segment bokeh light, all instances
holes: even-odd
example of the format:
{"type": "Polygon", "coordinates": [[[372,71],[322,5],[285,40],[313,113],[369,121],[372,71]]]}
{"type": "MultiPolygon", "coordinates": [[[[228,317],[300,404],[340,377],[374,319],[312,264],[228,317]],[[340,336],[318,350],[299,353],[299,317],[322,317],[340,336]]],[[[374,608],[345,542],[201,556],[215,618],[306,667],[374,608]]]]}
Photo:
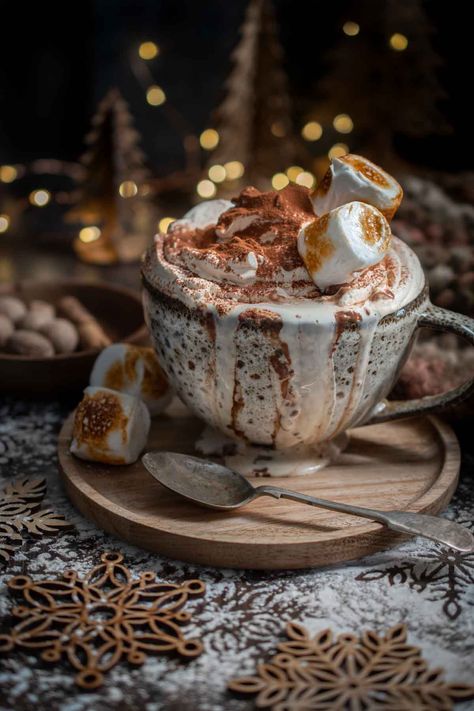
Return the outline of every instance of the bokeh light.
{"type": "Polygon", "coordinates": [[[122,198],[131,198],[137,195],[138,191],[138,186],[134,181],[128,180],[121,183],[119,187],[119,193],[122,198]]]}
{"type": "Polygon", "coordinates": [[[17,177],[18,173],[17,169],[11,165],[4,165],[0,167],[0,181],[4,183],[10,183],[14,181],[17,177]]]}
{"type": "Polygon", "coordinates": [[[322,135],[323,131],[322,127],[320,123],[316,121],[311,121],[306,123],[301,130],[301,134],[304,139],[308,141],[315,141],[320,139],[322,135]]]}
{"type": "Polygon", "coordinates": [[[298,175],[304,171],[304,169],[300,166],[290,166],[285,172],[290,181],[295,182],[298,175]]]}
{"type": "Polygon", "coordinates": [[[31,192],[29,196],[29,200],[31,204],[37,207],[43,207],[47,205],[51,200],[51,196],[50,192],[44,189],[39,189],[31,192]]]}
{"type": "Polygon", "coordinates": [[[408,38],[404,35],[400,33],[394,33],[390,38],[389,43],[392,49],[396,51],[403,51],[407,48],[408,44],[408,38]]]}
{"type": "Polygon", "coordinates": [[[221,183],[226,179],[227,175],[225,167],[222,165],[217,164],[210,167],[208,171],[208,175],[211,180],[216,183],[221,183]]]}
{"type": "Polygon", "coordinates": [[[4,214],[0,214],[0,233],[5,233],[8,229],[10,225],[10,220],[8,216],[4,214]]]}
{"type": "Polygon", "coordinates": [[[341,133],[346,134],[350,133],[353,129],[354,125],[351,117],[347,114],[339,114],[334,118],[333,123],[335,130],[341,133]]]}
{"type": "Polygon", "coordinates": [[[280,190],[286,187],[289,183],[289,179],[285,173],[276,173],[272,178],[272,187],[276,190],[280,190]]]}
{"type": "Polygon", "coordinates": [[[200,144],[203,149],[208,150],[212,150],[218,146],[219,140],[219,133],[214,129],[210,128],[203,131],[200,135],[200,144]]]}
{"type": "Polygon", "coordinates": [[[287,132],[286,127],[283,122],[279,121],[274,121],[276,122],[273,122],[270,128],[272,135],[279,138],[283,138],[286,134],[287,132]]]}
{"type": "Polygon", "coordinates": [[[339,157],[348,153],[349,152],[349,148],[346,144],[342,143],[337,143],[332,146],[328,152],[328,158],[333,159],[339,157]]]}
{"type": "Polygon", "coordinates": [[[164,234],[167,232],[168,228],[172,223],[176,221],[176,218],[168,216],[166,217],[161,218],[158,224],[159,231],[164,234]]]}
{"type": "Polygon", "coordinates": [[[162,88],[157,85],[153,85],[148,88],[146,95],[146,98],[148,103],[153,106],[160,106],[166,101],[166,97],[165,93],[162,88]]]}
{"type": "Polygon", "coordinates": [[[360,28],[359,24],[355,22],[351,21],[346,21],[343,26],[342,28],[344,33],[348,36],[355,36],[359,34],[360,28]]]}
{"type": "Polygon", "coordinates": [[[244,175],[245,169],[243,164],[239,161],[230,161],[223,164],[226,172],[227,179],[234,180],[238,179],[244,175]]]}
{"type": "Polygon", "coordinates": [[[159,52],[159,48],[153,41],[147,41],[140,44],[138,51],[139,56],[144,60],[151,60],[158,56],[159,52]]]}
{"type": "Polygon", "coordinates": [[[207,199],[214,197],[216,193],[216,186],[211,180],[205,179],[199,182],[196,187],[196,191],[200,197],[207,199]]]}
{"type": "Polygon", "coordinates": [[[95,241],[99,238],[101,234],[101,230],[96,226],[88,226],[81,229],[79,233],[79,239],[84,243],[90,243],[95,241]]]}
{"type": "Polygon", "coordinates": [[[299,185],[306,187],[311,189],[315,183],[315,178],[313,174],[307,171],[302,171],[296,178],[295,182],[299,185]]]}

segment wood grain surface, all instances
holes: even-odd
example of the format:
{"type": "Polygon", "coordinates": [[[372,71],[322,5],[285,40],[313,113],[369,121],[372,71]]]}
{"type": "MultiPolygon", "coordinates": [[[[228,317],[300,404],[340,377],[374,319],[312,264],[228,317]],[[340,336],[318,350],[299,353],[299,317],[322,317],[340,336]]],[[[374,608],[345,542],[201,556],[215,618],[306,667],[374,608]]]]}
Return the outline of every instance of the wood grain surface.
{"type": "MultiPolygon", "coordinates": [[[[206,565],[240,568],[269,569],[292,569],[332,564],[361,557],[398,544],[407,538],[374,522],[288,501],[263,497],[234,512],[217,512],[197,507],[165,489],[147,473],[140,461],[132,465],[116,467],[83,462],[69,453],[72,423],[72,414],[64,424],[59,437],[58,450],[61,474],[70,499],[81,512],[104,530],[128,542],[170,557],[206,565]]],[[[270,483],[324,498],[387,510],[398,509],[436,514],[447,505],[457,485],[460,457],[458,442],[451,428],[436,418],[417,418],[351,430],[349,446],[336,463],[311,476],[253,480],[255,484],[270,483]]],[[[204,425],[175,401],[166,414],[153,419],[147,450],[169,450],[195,454],[193,444],[204,425]]]]}

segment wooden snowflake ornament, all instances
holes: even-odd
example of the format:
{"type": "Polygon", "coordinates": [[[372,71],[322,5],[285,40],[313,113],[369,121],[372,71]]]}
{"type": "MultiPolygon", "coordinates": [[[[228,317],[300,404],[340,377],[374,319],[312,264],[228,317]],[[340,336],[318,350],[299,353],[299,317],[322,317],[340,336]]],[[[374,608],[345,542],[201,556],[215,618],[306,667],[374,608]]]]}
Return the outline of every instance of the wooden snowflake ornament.
{"type": "Polygon", "coordinates": [[[44,479],[25,479],[9,483],[0,493],[0,561],[7,562],[16,548],[22,543],[26,533],[38,536],[55,533],[61,529],[73,527],[70,523],[66,521],[62,515],[57,514],[51,509],[39,509],[46,492],[46,483],[44,479]]]}
{"type": "Polygon", "coordinates": [[[9,588],[23,597],[23,604],[12,609],[12,614],[21,620],[6,634],[0,635],[0,652],[8,652],[16,647],[31,651],[40,651],[43,661],[54,663],[66,658],[77,672],[75,682],[84,689],[98,688],[103,682],[104,674],[123,659],[134,665],[143,664],[147,654],[173,651],[188,659],[198,656],[204,650],[199,640],[185,638],[179,627],[190,620],[190,614],[182,610],[189,597],[204,594],[205,584],[198,580],[188,580],[179,585],[157,581],[155,572],[145,572],[133,579],[130,572],[122,563],[122,554],[108,552],[101,555],[102,563],[92,568],[83,579],[74,570],[65,571],[61,579],[33,581],[26,575],[15,576],[8,583],[9,588]]]}
{"type": "Polygon", "coordinates": [[[248,694],[257,694],[256,707],[279,711],[305,711],[316,709],[361,711],[366,710],[388,709],[392,711],[446,711],[453,708],[453,702],[474,697],[474,687],[463,684],[453,684],[443,681],[441,668],[430,670],[419,649],[408,644],[406,626],[398,625],[388,630],[384,637],[367,630],[359,637],[352,634],[342,634],[335,638],[330,629],[325,629],[312,638],[304,627],[295,623],[289,623],[285,631],[290,641],[277,645],[279,651],[268,664],[258,664],[257,675],[233,679],[228,685],[232,691],[248,694]]]}
{"type": "MultiPolygon", "coordinates": [[[[385,567],[366,570],[355,577],[356,581],[369,582],[386,579],[390,586],[401,585],[407,585],[418,593],[427,594],[427,599],[432,602],[442,602],[442,612],[451,620],[455,620],[463,610],[471,589],[474,584],[474,553],[462,553],[438,544],[431,544],[431,549],[416,558],[412,556],[405,559],[401,558],[391,565],[385,567]]],[[[470,519],[458,521],[474,532],[474,521],[470,519]]]]}

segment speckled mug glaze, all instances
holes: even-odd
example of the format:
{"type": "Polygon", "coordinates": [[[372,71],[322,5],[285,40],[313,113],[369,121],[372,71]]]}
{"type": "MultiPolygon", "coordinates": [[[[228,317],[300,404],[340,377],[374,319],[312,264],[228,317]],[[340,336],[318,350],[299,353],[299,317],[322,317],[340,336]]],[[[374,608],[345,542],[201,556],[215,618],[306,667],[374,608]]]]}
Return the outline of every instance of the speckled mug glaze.
{"type": "Polygon", "coordinates": [[[192,306],[164,293],[149,277],[151,268],[145,259],[143,272],[145,317],[158,357],[177,393],[196,415],[234,441],[282,451],[294,451],[298,448],[324,446],[352,427],[437,410],[466,396],[474,389],[472,382],[446,394],[404,402],[384,401],[409,354],[418,326],[452,331],[474,343],[474,322],[466,317],[431,306],[426,285],[416,297],[396,311],[378,319],[371,309],[362,309],[317,313],[314,303],[307,310],[300,304],[274,307],[268,304],[240,304],[229,312],[220,313],[213,307],[192,306]]]}

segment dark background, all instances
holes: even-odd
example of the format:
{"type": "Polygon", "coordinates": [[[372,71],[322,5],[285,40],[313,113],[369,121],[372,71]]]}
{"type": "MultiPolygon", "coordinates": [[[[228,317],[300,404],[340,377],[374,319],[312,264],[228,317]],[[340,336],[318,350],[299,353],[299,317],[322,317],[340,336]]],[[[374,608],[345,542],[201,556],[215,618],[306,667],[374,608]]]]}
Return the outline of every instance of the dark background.
{"type": "MultiPolygon", "coordinates": [[[[141,41],[154,40],[163,52],[151,66],[156,82],[165,88],[169,102],[181,112],[195,133],[210,125],[211,112],[222,97],[223,84],[230,67],[230,53],[238,38],[238,30],[247,3],[243,0],[83,0],[79,2],[2,3],[2,35],[0,45],[0,162],[20,162],[39,157],[77,159],[83,149],[83,138],[97,102],[111,85],[118,85],[131,105],[147,153],[157,173],[163,175],[182,165],[182,149],[179,137],[164,112],[146,104],[143,89],[132,72],[130,60],[141,41]]],[[[448,171],[471,168],[472,117],[468,108],[471,77],[472,28],[467,16],[467,3],[437,1],[425,2],[424,8],[435,30],[432,41],[443,62],[437,74],[447,97],[439,106],[452,128],[451,134],[413,139],[400,137],[395,140],[400,154],[414,163],[448,171]]],[[[331,3],[310,0],[274,0],[284,49],[296,122],[310,101],[318,98],[318,83],[327,69],[325,56],[340,35],[342,23],[353,15],[353,4],[343,1],[331,3]]]]}

